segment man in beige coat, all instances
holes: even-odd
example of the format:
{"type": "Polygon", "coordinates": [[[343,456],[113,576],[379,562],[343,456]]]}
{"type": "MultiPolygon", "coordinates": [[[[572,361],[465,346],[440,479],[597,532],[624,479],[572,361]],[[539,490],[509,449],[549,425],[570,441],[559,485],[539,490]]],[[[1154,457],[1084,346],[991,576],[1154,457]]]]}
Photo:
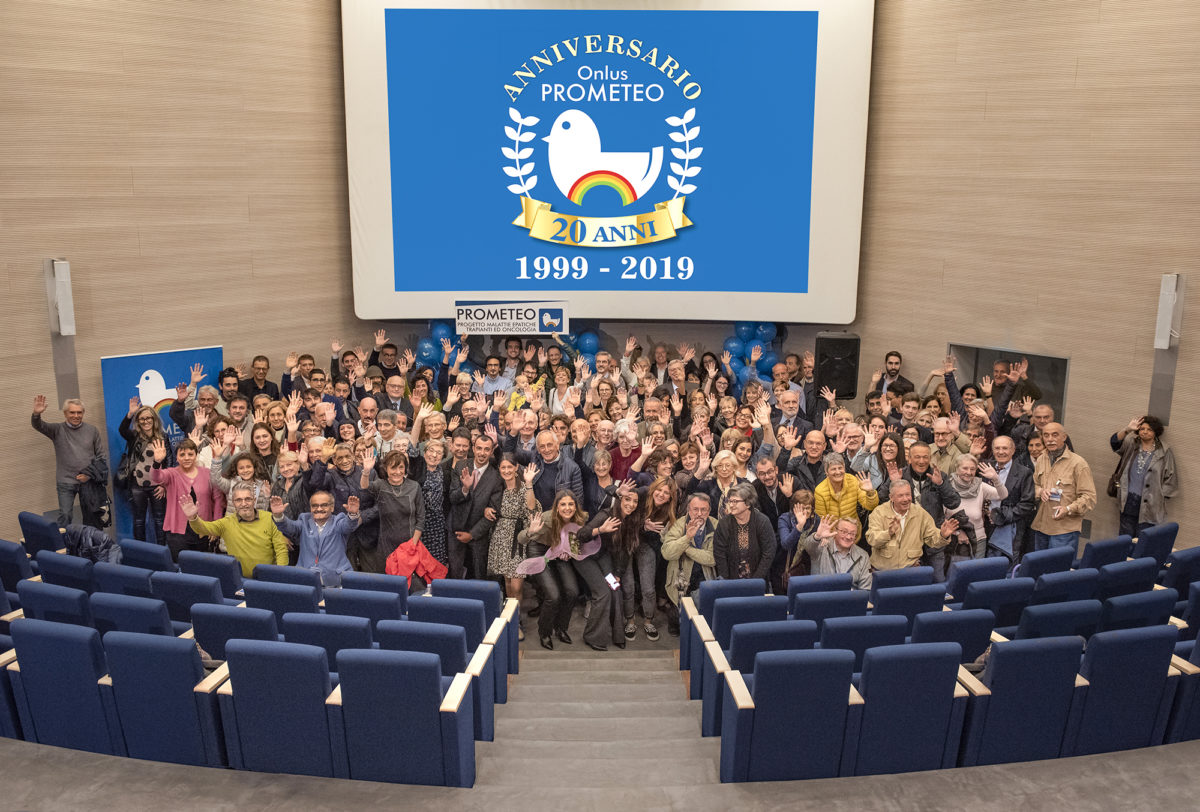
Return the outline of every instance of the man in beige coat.
{"type": "Polygon", "coordinates": [[[1076,553],[1083,517],[1096,506],[1096,491],[1090,467],[1086,461],[1067,447],[1067,431],[1061,423],[1051,422],[1043,427],[1041,434],[1046,450],[1035,462],[1033,480],[1039,502],[1038,510],[1032,523],[1035,551],[1067,546],[1076,553]]]}
{"type": "Polygon", "coordinates": [[[678,605],[681,599],[698,587],[699,582],[716,578],[713,545],[714,533],[717,523],[711,515],[711,502],[706,494],[692,494],[686,504],[687,512],[663,531],[661,554],[667,562],[665,589],[671,604],[668,614],[668,632],[675,635],[679,633],[678,605]]]}
{"type": "Polygon", "coordinates": [[[924,545],[938,550],[945,546],[958,527],[957,520],[947,518],[939,530],[930,514],[919,504],[913,504],[911,485],[905,479],[892,482],[888,502],[880,505],[870,515],[866,537],[872,549],[871,564],[875,570],[887,570],[916,566],[920,563],[924,545]]]}

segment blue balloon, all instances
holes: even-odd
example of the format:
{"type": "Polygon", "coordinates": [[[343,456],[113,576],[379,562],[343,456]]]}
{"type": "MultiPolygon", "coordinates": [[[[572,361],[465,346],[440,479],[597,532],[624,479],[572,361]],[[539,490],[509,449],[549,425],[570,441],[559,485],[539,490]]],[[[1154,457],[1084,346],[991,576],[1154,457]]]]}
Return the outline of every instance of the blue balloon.
{"type": "Polygon", "coordinates": [[[440,355],[440,350],[437,344],[430,338],[423,338],[418,341],[416,354],[419,360],[427,362],[431,362],[438,359],[440,355]]]}
{"type": "Polygon", "coordinates": [[[743,355],[747,362],[751,361],[754,348],[758,347],[765,355],[766,349],[762,341],[755,340],[746,341],[744,347],[744,351],[743,355]]]}
{"type": "Polygon", "coordinates": [[[773,351],[767,350],[759,360],[757,364],[757,368],[760,373],[770,374],[772,367],[779,362],[777,354],[773,351]]]}
{"type": "Polygon", "coordinates": [[[594,332],[589,331],[579,334],[577,340],[577,347],[582,353],[589,354],[593,354],[597,352],[599,348],[599,338],[594,332]]]}
{"type": "Polygon", "coordinates": [[[565,345],[575,348],[579,337],[574,333],[563,333],[559,335],[565,345]]]}
{"type": "Polygon", "coordinates": [[[731,336],[724,341],[723,349],[731,354],[731,356],[739,358],[743,356],[744,352],[744,344],[742,340],[735,336],[731,336]]]}
{"type": "Polygon", "coordinates": [[[758,324],[756,331],[756,338],[766,344],[771,342],[777,337],[777,329],[775,323],[763,322],[758,324]]]}
{"type": "Polygon", "coordinates": [[[744,386],[754,375],[754,367],[746,365],[737,371],[737,376],[740,383],[744,386]]]}
{"type": "Polygon", "coordinates": [[[443,320],[435,320],[430,323],[430,336],[434,342],[440,343],[442,339],[454,339],[454,328],[452,324],[443,320]]]}
{"type": "Polygon", "coordinates": [[[733,355],[731,357],[729,366],[733,371],[735,375],[741,371],[745,367],[745,363],[740,355],[733,355]]]}
{"type": "Polygon", "coordinates": [[[757,323],[753,322],[735,322],[735,336],[745,342],[752,340],[755,336],[757,328],[757,323]]]}
{"type": "Polygon", "coordinates": [[[596,358],[594,353],[587,352],[583,352],[579,355],[588,363],[590,369],[593,371],[595,370],[595,366],[596,358]]]}

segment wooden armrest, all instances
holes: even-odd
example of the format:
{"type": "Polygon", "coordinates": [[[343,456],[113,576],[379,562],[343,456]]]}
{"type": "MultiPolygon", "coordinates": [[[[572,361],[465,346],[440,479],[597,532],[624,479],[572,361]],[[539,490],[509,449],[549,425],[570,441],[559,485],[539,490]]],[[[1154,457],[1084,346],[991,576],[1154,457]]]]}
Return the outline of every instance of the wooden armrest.
{"type": "Polygon", "coordinates": [[[209,693],[226,683],[229,677],[229,667],[227,662],[206,677],[193,688],[195,693],[209,693]]]}
{"type": "Polygon", "coordinates": [[[28,580],[32,582],[43,582],[43,578],[40,574],[30,577],[28,580]]]}
{"type": "Polygon", "coordinates": [[[1188,626],[1187,622],[1177,617],[1173,616],[1169,618],[1168,623],[1173,626],[1180,629],[1186,629],[1188,626]]]}
{"type": "Polygon", "coordinates": [[[56,554],[67,555],[68,553],[67,549],[65,548],[59,548],[54,551],[56,554]]]}
{"type": "Polygon", "coordinates": [[[494,646],[499,644],[501,638],[505,631],[507,624],[502,618],[497,617],[492,623],[484,637],[482,642],[494,646]]]}
{"type": "Polygon", "coordinates": [[[110,674],[106,674],[98,679],[98,685],[108,687],[112,687],[113,683],[112,679],[110,674]]]}
{"type": "Polygon", "coordinates": [[[494,650],[494,646],[487,643],[482,643],[477,648],[474,655],[466,666],[465,673],[473,677],[479,677],[488,659],[492,654],[494,650]]]}
{"type": "Polygon", "coordinates": [[[1008,642],[1007,638],[993,631],[990,635],[990,641],[993,643],[997,643],[1008,642]]]}
{"type": "Polygon", "coordinates": [[[864,705],[865,701],[858,690],[851,684],[849,691],[849,696],[848,703],[850,706],[859,705],[864,705]]]}
{"type": "Polygon", "coordinates": [[[969,696],[968,691],[962,683],[955,681],[953,696],[956,698],[965,698],[969,696]]]}
{"type": "Polygon", "coordinates": [[[1153,590],[1163,590],[1167,588],[1160,584],[1155,583],[1152,587],[1153,590]]]}
{"type": "Polygon", "coordinates": [[[723,674],[729,672],[730,668],[727,660],[719,644],[715,641],[705,641],[705,649],[718,674],[723,674]]]}
{"type": "Polygon", "coordinates": [[[66,531],[65,528],[61,527],[58,528],[58,529],[60,533],[61,534],[65,535],[66,531]]]}
{"type": "Polygon", "coordinates": [[[690,596],[685,596],[680,601],[680,609],[681,613],[686,611],[689,618],[694,618],[699,614],[694,603],[694,599],[690,596]]]}
{"type": "Polygon", "coordinates": [[[325,607],[325,600],[323,599],[319,601],[318,606],[320,608],[324,609],[325,607]]]}
{"type": "Polygon", "coordinates": [[[189,629],[177,636],[181,639],[194,639],[194,629],[189,628],[189,629]]]}
{"type": "Polygon", "coordinates": [[[445,695],[439,708],[439,712],[458,712],[470,685],[471,678],[468,674],[460,672],[455,675],[450,687],[445,695]]]}
{"type": "Polygon", "coordinates": [[[247,601],[243,601],[237,604],[237,608],[247,608],[247,601]]]}
{"type": "Polygon", "coordinates": [[[1085,678],[1081,675],[1077,674],[1075,680],[1074,686],[1077,688],[1084,687],[1088,687],[1091,683],[1085,678]]]}
{"type": "Polygon", "coordinates": [[[1184,675],[1190,676],[1200,674],[1200,667],[1197,666],[1177,655],[1172,655],[1171,665],[1184,675]]]}
{"type": "Polygon", "coordinates": [[[16,649],[10,649],[10,650],[0,655],[0,668],[8,667],[7,666],[16,660],[16,649]]]}
{"type": "Polygon", "coordinates": [[[697,614],[692,620],[693,626],[699,634],[699,638],[701,643],[716,640],[705,618],[701,615],[697,614]]]}
{"type": "Polygon", "coordinates": [[[24,617],[23,609],[17,609],[1,616],[0,617],[0,621],[12,623],[10,622],[24,617]]]}
{"type": "Polygon", "coordinates": [[[15,660],[7,665],[7,670],[19,673],[21,670],[19,665],[19,661],[15,660]]]}
{"type": "Polygon", "coordinates": [[[974,675],[967,671],[961,664],[958,669],[958,680],[967,690],[972,696],[985,696],[990,695],[990,689],[986,686],[974,675]]]}
{"type": "Polygon", "coordinates": [[[872,602],[868,601],[867,605],[867,609],[868,611],[872,611],[874,607],[872,602]]]}
{"type": "Polygon", "coordinates": [[[755,706],[752,698],[739,671],[728,671],[725,676],[726,684],[729,688],[739,710],[753,710],[755,706]]]}
{"type": "Polygon", "coordinates": [[[511,622],[519,609],[519,601],[513,597],[505,600],[503,608],[499,616],[504,619],[506,623],[511,622]]]}
{"type": "Polygon", "coordinates": [[[325,701],[325,705],[331,705],[342,706],[342,687],[340,684],[335,687],[325,701]]]}
{"type": "Polygon", "coordinates": [[[232,680],[225,680],[217,690],[218,695],[232,696],[233,694],[232,680]]]}
{"type": "Polygon", "coordinates": [[[1168,666],[1168,677],[1178,677],[1182,675],[1179,670],[1172,666],[1168,666]]]}
{"type": "Polygon", "coordinates": [[[953,610],[947,605],[943,604],[942,609],[943,612],[952,612],[953,610]]]}

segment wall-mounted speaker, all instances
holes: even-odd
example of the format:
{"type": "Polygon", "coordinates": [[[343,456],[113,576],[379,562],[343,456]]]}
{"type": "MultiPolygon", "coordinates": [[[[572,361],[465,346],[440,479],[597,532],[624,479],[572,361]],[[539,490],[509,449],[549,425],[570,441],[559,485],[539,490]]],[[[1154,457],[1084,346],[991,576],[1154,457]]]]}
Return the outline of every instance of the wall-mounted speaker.
{"type": "Polygon", "coordinates": [[[851,400],[857,397],[857,388],[860,346],[860,337],[855,334],[840,332],[819,332],[816,337],[814,352],[814,386],[818,394],[823,386],[834,390],[839,401],[851,400]]]}

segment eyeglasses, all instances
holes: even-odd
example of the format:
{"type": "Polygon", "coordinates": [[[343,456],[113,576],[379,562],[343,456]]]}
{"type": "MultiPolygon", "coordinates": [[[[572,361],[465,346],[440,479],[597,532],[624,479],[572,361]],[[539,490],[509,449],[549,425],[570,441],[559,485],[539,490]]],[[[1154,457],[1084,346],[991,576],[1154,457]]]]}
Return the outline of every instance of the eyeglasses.
{"type": "Polygon", "coordinates": [[[739,498],[733,497],[735,498],[728,498],[726,501],[727,504],[731,504],[740,503],[745,504],[745,500],[739,498]]]}

